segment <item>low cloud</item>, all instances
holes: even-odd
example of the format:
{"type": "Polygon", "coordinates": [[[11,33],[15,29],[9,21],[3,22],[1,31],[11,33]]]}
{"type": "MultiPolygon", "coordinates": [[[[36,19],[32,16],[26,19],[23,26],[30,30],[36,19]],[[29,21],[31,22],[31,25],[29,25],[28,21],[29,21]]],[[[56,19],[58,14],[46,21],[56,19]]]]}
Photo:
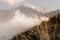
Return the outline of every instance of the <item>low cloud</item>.
{"type": "Polygon", "coordinates": [[[13,16],[13,18],[8,21],[1,23],[0,24],[0,33],[1,37],[0,35],[0,40],[7,40],[11,39],[13,36],[17,34],[25,31],[31,28],[35,25],[38,25],[40,21],[37,17],[33,18],[34,17],[28,17],[24,15],[24,14],[19,11],[21,10],[16,10],[15,12],[15,16],[13,16]],[[4,39],[3,38],[4,36],[4,39]]]}

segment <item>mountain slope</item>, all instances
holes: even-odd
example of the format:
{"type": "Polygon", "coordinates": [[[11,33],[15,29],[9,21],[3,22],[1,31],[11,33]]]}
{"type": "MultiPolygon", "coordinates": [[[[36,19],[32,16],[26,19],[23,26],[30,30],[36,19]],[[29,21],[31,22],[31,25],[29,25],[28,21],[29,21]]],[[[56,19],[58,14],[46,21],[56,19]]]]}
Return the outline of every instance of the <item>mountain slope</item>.
{"type": "Polygon", "coordinates": [[[60,10],[54,10],[56,11],[52,11],[45,14],[45,16],[50,17],[52,17],[56,15],[56,14],[60,14],[60,10]]]}
{"type": "Polygon", "coordinates": [[[27,31],[20,34],[15,35],[12,39],[13,40],[18,40],[16,39],[21,40],[60,40],[60,14],[59,14],[57,15],[56,15],[50,18],[49,21],[45,22],[47,21],[43,21],[40,25],[37,25],[27,31]]]}

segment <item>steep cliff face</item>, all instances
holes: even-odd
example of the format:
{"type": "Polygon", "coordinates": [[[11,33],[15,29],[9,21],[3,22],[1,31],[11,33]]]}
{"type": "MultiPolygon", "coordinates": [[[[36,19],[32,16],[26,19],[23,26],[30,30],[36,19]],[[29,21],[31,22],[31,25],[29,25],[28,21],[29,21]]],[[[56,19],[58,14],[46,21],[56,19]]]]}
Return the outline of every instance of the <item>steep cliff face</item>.
{"type": "Polygon", "coordinates": [[[47,23],[49,23],[48,30],[51,40],[60,40],[60,14],[58,14],[55,16],[50,18],[49,22],[47,23]]]}
{"type": "Polygon", "coordinates": [[[50,17],[49,21],[44,21],[39,25],[37,25],[27,31],[20,34],[15,35],[12,39],[13,40],[60,40],[60,13],[52,17],[50,17]]]}

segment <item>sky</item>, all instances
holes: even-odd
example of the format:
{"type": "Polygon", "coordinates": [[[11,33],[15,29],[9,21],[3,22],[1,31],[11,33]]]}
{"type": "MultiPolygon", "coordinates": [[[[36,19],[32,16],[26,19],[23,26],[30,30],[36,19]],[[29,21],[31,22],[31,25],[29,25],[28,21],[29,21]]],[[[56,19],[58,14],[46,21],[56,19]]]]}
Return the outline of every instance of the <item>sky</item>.
{"type": "Polygon", "coordinates": [[[59,9],[60,9],[60,0],[27,0],[27,2],[32,4],[40,8],[40,10],[45,7],[48,9],[46,10],[53,11],[59,9]]]}
{"type": "Polygon", "coordinates": [[[7,9],[18,6],[18,5],[29,4],[35,6],[36,6],[37,9],[41,10],[45,7],[48,9],[46,10],[53,11],[59,9],[60,9],[60,5],[58,4],[60,4],[60,0],[0,0],[0,9],[7,9]]]}

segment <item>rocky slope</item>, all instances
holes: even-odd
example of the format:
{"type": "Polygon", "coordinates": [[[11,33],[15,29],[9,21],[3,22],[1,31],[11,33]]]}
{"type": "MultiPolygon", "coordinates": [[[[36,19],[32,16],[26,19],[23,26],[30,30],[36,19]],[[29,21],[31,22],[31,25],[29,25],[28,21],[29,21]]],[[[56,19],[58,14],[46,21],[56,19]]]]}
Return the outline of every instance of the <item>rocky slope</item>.
{"type": "Polygon", "coordinates": [[[49,21],[44,21],[39,25],[37,25],[27,31],[20,34],[15,35],[12,39],[13,40],[60,40],[60,12],[59,14],[52,17],[50,17],[49,21]]]}

